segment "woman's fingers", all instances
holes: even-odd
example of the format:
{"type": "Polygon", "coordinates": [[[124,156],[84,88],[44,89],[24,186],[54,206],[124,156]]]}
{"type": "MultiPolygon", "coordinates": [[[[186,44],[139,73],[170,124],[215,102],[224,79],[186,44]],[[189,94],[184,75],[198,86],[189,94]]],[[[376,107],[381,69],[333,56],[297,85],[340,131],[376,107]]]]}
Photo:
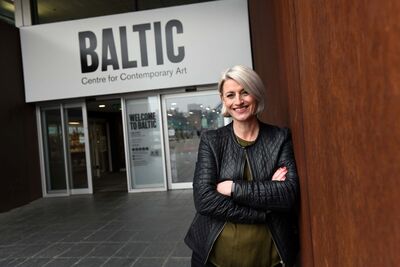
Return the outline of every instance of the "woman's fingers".
{"type": "Polygon", "coordinates": [[[288,171],[286,167],[282,167],[278,169],[274,174],[272,178],[272,181],[284,181],[286,179],[286,175],[288,171]]]}
{"type": "Polygon", "coordinates": [[[233,181],[229,180],[225,181],[224,181],[217,184],[217,191],[222,194],[225,195],[229,196],[231,195],[232,185],[233,181]]]}

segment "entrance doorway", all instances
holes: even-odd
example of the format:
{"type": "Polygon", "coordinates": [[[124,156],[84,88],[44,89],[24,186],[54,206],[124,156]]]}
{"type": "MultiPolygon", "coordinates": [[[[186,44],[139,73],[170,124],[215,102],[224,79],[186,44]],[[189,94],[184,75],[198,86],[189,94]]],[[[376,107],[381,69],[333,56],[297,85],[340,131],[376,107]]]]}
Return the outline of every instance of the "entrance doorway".
{"type": "Polygon", "coordinates": [[[44,196],[61,196],[75,194],[86,194],[115,191],[130,192],[159,191],[171,189],[191,188],[201,132],[224,126],[225,121],[221,113],[221,100],[216,90],[207,90],[195,92],[180,92],[176,90],[165,94],[143,93],[115,99],[88,99],[84,102],[53,104],[38,106],[37,113],[40,127],[41,155],[42,181],[44,196]]]}
{"type": "Polygon", "coordinates": [[[93,186],[93,192],[104,192],[119,191],[128,192],[127,184],[125,160],[122,119],[121,103],[121,99],[108,99],[106,100],[89,100],[86,102],[89,128],[89,135],[91,162],[91,166],[93,186]]]}

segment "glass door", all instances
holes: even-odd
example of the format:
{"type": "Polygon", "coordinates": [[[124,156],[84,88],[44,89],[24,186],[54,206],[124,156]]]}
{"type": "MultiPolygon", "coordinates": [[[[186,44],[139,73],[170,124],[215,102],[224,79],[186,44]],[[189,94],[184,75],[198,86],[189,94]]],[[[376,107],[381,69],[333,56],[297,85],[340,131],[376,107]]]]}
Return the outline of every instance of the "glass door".
{"type": "Polygon", "coordinates": [[[124,128],[124,132],[126,133],[125,144],[128,178],[128,182],[129,192],[142,191],[155,191],[166,190],[165,177],[165,166],[162,133],[162,121],[161,119],[159,95],[123,100],[124,128]]]}
{"type": "Polygon", "coordinates": [[[69,195],[73,194],[92,193],[91,176],[91,170],[86,166],[90,166],[90,158],[87,151],[89,151],[86,112],[84,104],[77,104],[73,105],[60,105],[49,107],[43,107],[38,110],[40,114],[39,118],[41,126],[40,131],[42,150],[41,156],[43,175],[43,191],[45,196],[69,195]]]}
{"type": "Polygon", "coordinates": [[[201,133],[206,130],[212,129],[216,129],[224,125],[224,120],[221,111],[221,101],[218,92],[214,91],[205,91],[203,92],[187,93],[168,95],[163,96],[164,124],[164,134],[166,142],[167,168],[168,182],[169,188],[173,189],[188,188],[192,187],[193,177],[200,137],[201,133]]]}
{"type": "Polygon", "coordinates": [[[88,164],[89,160],[89,153],[88,138],[87,123],[86,116],[84,116],[84,106],[80,105],[69,105],[64,107],[66,137],[66,145],[68,173],[69,185],[71,194],[83,194],[92,193],[91,179],[89,179],[91,172],[90,164],[88,164]]]}
{"type": "Polygon", "coordinates": [[[98,179],[103,176],[106,172],[112,171],[112,164],[109,140],[109,127],[108,123],[100,119],[89,121],[89,132],[91,152],[92,172],[93,178],[98,179]]]}
{"type": "Polygon", "coordinates": [[[45,182],[43,183],[45,191],[43,189],[44,194],[56,194],[65,195],[68,191],[67,176],[65,166],[65,152],[63,130],[63,122],[61,108],[59,107],[43,108],[41,110],[41,127],[44,164],[44,170],[45,182]]]}

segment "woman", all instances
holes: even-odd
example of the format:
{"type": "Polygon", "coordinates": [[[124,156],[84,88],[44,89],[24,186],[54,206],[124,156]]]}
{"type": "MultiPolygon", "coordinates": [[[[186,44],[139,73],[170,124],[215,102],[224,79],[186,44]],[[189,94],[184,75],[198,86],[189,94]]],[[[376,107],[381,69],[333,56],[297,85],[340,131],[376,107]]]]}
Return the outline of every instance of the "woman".
{"type": "Polygon", "coordinates": [[[193,187],[196,215],[185,239],[186,244],[193,250],[192,266],[247,267],[255,267],[290,266],[294,264],[298,249],[297,222],[297,204],[299,197],[298,179],[293,152],[290,130],[263,123],[256,117],[264,110],[264,87],[260,78],[252,69],[242,66],[234,66],[223,74],[218,86],[223,106],[223,115],[232,117],[233,122],[222,128],[205,132],[201,137],[194,177],[193,187]]]}

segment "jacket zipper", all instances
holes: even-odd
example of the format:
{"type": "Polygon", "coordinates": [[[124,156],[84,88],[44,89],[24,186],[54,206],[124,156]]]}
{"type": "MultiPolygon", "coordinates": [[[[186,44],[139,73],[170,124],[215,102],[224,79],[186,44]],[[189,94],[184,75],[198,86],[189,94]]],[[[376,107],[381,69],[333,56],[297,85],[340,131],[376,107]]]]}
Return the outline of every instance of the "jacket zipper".
{"type": "Polygon", "coordinates": [[[274,244],[277,251],[278,255],[280,259],[280,263],[282,264],[282,267],[285,267],[285,264],[282,257],[276,242],[273,234],[272,233],[271,229],[268,225],[269,229],[269,230],[271,234],[271,238],[274,244]]]}
{"type": "MultiPolygon", "coordinates": [[[[244,152],[245,160],[241,162],[240,168],[240,172],[242,176],[241,177],[241,178],[243,181],[244,169],[246,163],[247,157],[246,149],[247,148],[243,147],[242,148],[244,152]]],[[[242,156],[243,158],[243,155],[242,156]]]]}
{"type": "MultiPolygon", "coordinates": [[[[225,227],[226,223],[225,221],[223,225],[221,228],[218,232],[216,236],[215,236],[211,246],[207,254],[206,260],[205,260],[204,264],[206,264],[209,258],[209,256],[216,241],[219,236],[225,227]]],[[[240,167],[241,172],[243,178],[245,162],[242,162],[241,166],[240,167]]],[[[245,160],[247,160],[247,157],[246,148],[243,148],[243,149],[245,153],[245,160]]]]}
{"type": "MultiPolygon", "coordinates": [[[[248,157],[247,150],[248,149],[244,148],[245,157],[245,161],[247,162],[250,174],[251,181],[252,180],[254,179],[252,169],[250,165],[250,162],[248,157]]],[[[242,172],[243,174],[241,175],[244,175],[244,168],[242,172]]]]}
{"type": "Polygon", "coordinates": [[[206,264],[209,258],[209,256],[211,252],[214,245],[214,244],[219,236],[223,230],[226,224],[226,222],[224,222],[223,226],[221,228],[218,232],[214,239],[210,248],[207,254],[207,256],[205,260],[204,264],[206,264]]]}
{"type": "MultiPolygon", "coordinates": [[[[280,259],[280,263],[282,264],[282,267],[285,267],[285,264],[279,251],[278,247],[276,243],[273,235],[271,230],[270,229],[269,225],[268,227],[271,234],[271,238],[274,244],[277,251],[278,255],[280,259]]],[[[250,172],[250,176],[252,179],[253,180],[254,178],[252,172],[251,165],[250,167],[250,162],[248,156],[246,148],[245,150],[245,154],[247,162],[250,172]]]]}

